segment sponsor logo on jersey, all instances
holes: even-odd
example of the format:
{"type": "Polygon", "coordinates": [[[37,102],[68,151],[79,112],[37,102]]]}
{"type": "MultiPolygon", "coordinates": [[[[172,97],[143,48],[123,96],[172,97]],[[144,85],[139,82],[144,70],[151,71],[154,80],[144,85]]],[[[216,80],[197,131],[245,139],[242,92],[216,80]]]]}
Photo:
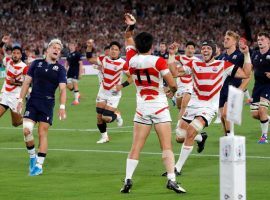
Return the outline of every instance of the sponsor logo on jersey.
{"type": "Polygon", "coordinates": [[[53,67],[52,69],[55,71],[58,71],[59,67],[56,65],[54,66],[53,67]]]}
{"type": "Polygon", "coordinates": [[[39,62],[37,67],[42,67],[42,62],[39,62]]]}
{"type": "Polygon", "coordinates": [[[236,58],[237,60],[237,55],[235,55],[231,58],[235,60],[236,58]]]}

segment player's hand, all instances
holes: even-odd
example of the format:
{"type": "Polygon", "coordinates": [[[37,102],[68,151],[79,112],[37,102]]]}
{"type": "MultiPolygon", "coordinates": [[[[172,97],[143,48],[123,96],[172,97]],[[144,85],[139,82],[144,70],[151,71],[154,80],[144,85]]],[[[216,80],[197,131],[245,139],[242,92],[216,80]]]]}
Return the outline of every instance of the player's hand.
{"type": "Polygon", "coordinates": [[[58,116],[59,116],[59,120],[63,120],[66,119],[66,113],[65,109],[59,109],[58,116]]]}
{"type": "Polygon", "coordinates": [[[125,13],[125,23],[128,25],[134,25],[136,23],[136,19],[135,18],[132,14],[129,13],[125,13]]]}
{"type": "Polygon", "coordinates": [[[174,93],[170,90],[169,89],[166,93],[167,98],[168,98],[172,99],[174,95],[174,93]]]}
{"type": "Polygon", "coordinates": [[[122,85],[116,85],[115,87],[116,91],[120,91],[123,87],[122,85]]]}
{"type": "Polygon", "coordinates": [[[11,39],[10,35],[5,35],[4,37],[3,35],[2,42],[5,43],[9,43],[10,41],[10,37],[11,39]]]}
{"type": "Polygon", "coordinates": [[[244,38],[240,38],[239,43],[239,48],[242,53],[245,54],[249,53],[249,47],[247,45],[247,40],[244,38]]]}
{"type": "Polygon", "coordinates": [[[270,79],[270,72],[265,72],[266,77],[270,79]]]}

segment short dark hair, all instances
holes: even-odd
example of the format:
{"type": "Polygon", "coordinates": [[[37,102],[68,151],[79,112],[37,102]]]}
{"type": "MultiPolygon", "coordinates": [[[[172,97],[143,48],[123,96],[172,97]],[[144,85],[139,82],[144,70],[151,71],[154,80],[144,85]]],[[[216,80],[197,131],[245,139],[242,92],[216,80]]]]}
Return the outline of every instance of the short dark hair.
{"type": "Polygon", "coordinates": [[[108,45],[104,47],[104,51],[110,49],[110,46],[108,45]]]}
{"type": "Polygon", "coordinates": [[[109,46],[110,49],[113,45],[116,45],[119,49],[120,50],[122,46],[121,45],[120,43],[116,41],[112,41],[109,46]]]}
{"type": "Polygon", "coordinates": [[[154,38],[150,33],[144,32],[142,32],[138,34],[135,38],[135,46],[139,53],[147,53],[152,47],[153,42],[154,38]]]}
{"type": "Polygon", "coordinates": [[[185,47],[192,45],[195,49],[196,45],[193,41],[188,41],[185,46],[187,46],[185,47]]]}
{"type": "Polygon", "coordinates": [[[12,52],[15,50],[19,50],[22,54],[22,48],[19,46],[16,46],[12,47],[12,52]]]}
{"type": "Polygon", "coordinates": [[[258,35],[258,36],[262,37],[260,36],[264,36],[270,39],[270,36],[268,32],[262,31],[263,32],[259,32],[258,35]]]}

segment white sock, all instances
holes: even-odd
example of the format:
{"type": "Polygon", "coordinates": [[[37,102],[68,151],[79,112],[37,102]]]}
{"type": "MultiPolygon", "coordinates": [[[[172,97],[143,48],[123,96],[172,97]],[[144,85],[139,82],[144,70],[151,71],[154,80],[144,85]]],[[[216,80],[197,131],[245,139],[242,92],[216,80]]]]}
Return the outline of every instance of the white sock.
{"type": "Polygon", "coordinates": [[[181,150],[179,158],[175,166],[178,172],[181,172],[182,168],[186,161],[193,149],[193,146],[185,146],[183,143],[181,150]]]}
{"type": "Polygon", "coordinates": [[[107,137],[108,137],[108,136],[107,132],[103,132],[105,133],[101,133],[102,138],[107,137]]]}
{"type": "Polygon", "coordinates": [[[30,150],[29,149],[27,150],[29,154],[30,158],[35,158],[36,156],[35,148],[34,148],[30,150]]]}
{"type": "Polygon", "coordinates": [[[266,122],[262,123],[263,122],[260,123],[261,127],[262,135],[265,135],[267,137],[269,123],[268,119],[266,122]]]}
{"type": "Polygon", "coordinates": [[[127,159],[126,166],[126,174],[125,181],[128,179],[132,179],[133,174],[137,166],[139,161],[137,160],[131,159],[127,159]]]}
{"type": "Polygon", "coordinates": [[[202,137],[201,134],[197,134],[194,139],[194,141],[201,142],[202,141],[202,137]]]}
{"type": "Polygon", "coordinates": [[[37,164],[36,165],[40,168],[42,168],[43,162],[44,164],[45,157],[43,157],[39,156],[37,159],[37,164]]]}
{"type": "Polygon", "coordinates": [[[167,179],[172,181],[176,181],[176,178],[175,173],[168,173],[167,175],[167,179]]]}
{"type": "Polygon", "coordinates": [[[247,99],[250,99],[251,97],[248,90],[247,91],[246,89],[244,93],[247,99]]]}
{"type": "Polygon", "coordinates": [[[79,101],[79,94],[80,96],[79,92],[74,92],[75,101],[79,101]]]}

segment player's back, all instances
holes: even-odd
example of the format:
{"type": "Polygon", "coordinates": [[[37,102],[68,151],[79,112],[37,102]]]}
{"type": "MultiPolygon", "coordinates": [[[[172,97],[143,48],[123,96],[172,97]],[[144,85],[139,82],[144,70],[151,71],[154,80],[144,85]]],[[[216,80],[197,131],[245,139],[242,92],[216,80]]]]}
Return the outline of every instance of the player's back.
{"type": "Polygon", "coordinates": [[[167,62],[162,58],[151,55],[147,55],[137,54],[131,58],[129,62],[129,70],[132,77],[136,86],[137,92],[137,103],[142,102],[150,102],[154,101],[161,102],[167,101],[166,96],[163,89],[163,81],[162,76],[168,72],[167,62]]]}

